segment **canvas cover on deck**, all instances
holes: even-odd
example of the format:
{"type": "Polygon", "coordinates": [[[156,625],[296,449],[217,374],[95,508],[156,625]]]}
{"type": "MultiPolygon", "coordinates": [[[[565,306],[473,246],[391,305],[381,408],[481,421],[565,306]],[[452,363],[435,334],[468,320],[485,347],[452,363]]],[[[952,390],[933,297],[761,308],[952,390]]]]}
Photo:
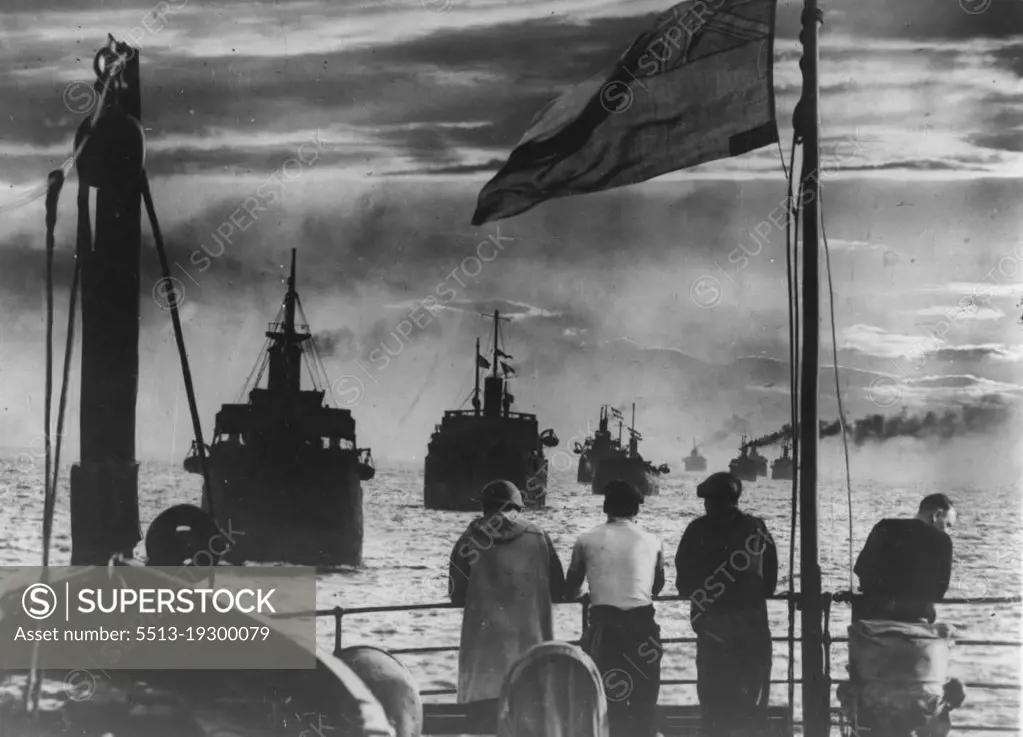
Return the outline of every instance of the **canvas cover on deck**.
{"type": "MultiPolygon", "coordinates": [[[[850,687],[861,721],[880,731],[884,729],[905,730],[921,725],[939,716],[946,707],[945,696],[955,629],[944,623],[912,623],[882,620],[860,620],[849,627],[850,687]]],[[[959,704],[948,704],[952,709],[959,704]]]]}

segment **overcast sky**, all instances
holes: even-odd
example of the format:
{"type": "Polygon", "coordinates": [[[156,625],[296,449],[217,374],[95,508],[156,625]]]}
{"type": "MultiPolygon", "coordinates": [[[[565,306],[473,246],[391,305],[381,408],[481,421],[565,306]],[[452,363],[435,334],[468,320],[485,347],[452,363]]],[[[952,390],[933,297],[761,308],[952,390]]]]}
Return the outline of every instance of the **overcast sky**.
{"type": "MultiPolygon", "coordinates": [[[[780,149],[775,146],[622,190],[547,203],[499,225],[504,248],[474,276],[478,243],[498,234],[497,223],[474,229],[469,223],[479,192],[548,100],[612,62],[667,2],[587,0],[392,0],[221,3],[178,0],[160,20],[151,2],[11,1],[0,19],[0,213],[0,291],[5,315],[0,338],[0,445],[25,445],[39,432],[42,398],[43,201],[15,208],[63,161],[90,101],[91,59],[109,32],[142,46],[143,120],[154,195],[184,298],[185,330],[207,433],[219,404],[236,400],[283,293],[282,270],[291,247],[299,250],[299,288],[331,377],[358,376],[364,395],[354,408],[362,443],[393,457],[421,458],[434,423],[463,401],[472,381],[472,341],[489,333],[478,312],[496,307],[515,317],[505,336],[520,375],[516,403],[567,438],[596,418],[599,402],[632,403],[657,453],[679,455],[688,439],[734,413],[753,418],[762,433],[784,418],[784,388],[735,363],[744,357],[783,361],[787,354],[784,236],[768,219],[786,196],[780,149]],[[729,368],[743,385],[708,402],[678,362],[650,363],[658,348],[729,368]],[[397,325],[444,283],[457,293],[446,309],[398,344],[397,325]],[[383,368],[369,357],[384,341],[399,353],[383,368]],[[243,205],[255,196],[264,209],[247,218],[243,205]],[[286,190],[271,178],[288,160],[286,190]],[[633,367],[645,361],[644,380],[637,386],[633,367]],[[756,254],[739,259],[739,243],[756,254]]],[[[825,218],[835,290],[839,361],[849,372],[850,403],[866,412],[876,377],[895,376],[882,401],[885,413],[996,394],[1013,403],[1023,392],[1020,311],[1023,250],[1023,5],[1015,0],[859,0],[825,4],[821,65],[825,218]]],[[[152,297],[158,269],[144,225],[143,330],[139,409],[140,456],[174,459],[186,452],[189,430],[167,314],[152,297]]],[[[775,57],[776,106],[786,163],[799,84],[798,3],[780,0],[775,57]]],[[[73,177],[65,189],[57,235],[58,277],[69,282],[75,223],[73,177]]],[[[58,296],[58,326],[68,294],[58,296]]]]}

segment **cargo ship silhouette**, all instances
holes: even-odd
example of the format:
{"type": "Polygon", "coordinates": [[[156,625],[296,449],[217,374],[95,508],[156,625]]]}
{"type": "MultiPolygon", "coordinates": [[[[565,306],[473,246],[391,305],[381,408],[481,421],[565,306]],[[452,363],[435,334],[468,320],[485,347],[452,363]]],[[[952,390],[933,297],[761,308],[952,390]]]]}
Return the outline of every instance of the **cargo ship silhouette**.
{"type": "Polygon", "coordinates": [[[705,471],[707,467],[707,462],[705,458],[699,454],[695,439],[694,441],[693,448],[690,454],[684,458],[685,471],[690,472],[694,472],[705,471]]]}
{"type": "MultiPolygon", "coordinates": [[[[327,377],[307,324],[296,325],[296,311],[305,318],[296,288],[296,255],[293,248],[285,301],[266,334],[267,339],[245,388],[252,387],[246,404],[224,404],[216,416],[213,438],[207,452],[214,511],[219,525],[245,531],[225,557],[231,562],[278,562],[325,567],[361,564],[363,541],[362,481],[373,478],[375,471],[370,450],[357,448],[355,421],[349,409],[324,406],[327,377]],[[300,388],[303,357],[317,386],[310,390],[300,388]],[[266,389],[257,386],[268,368],[266,389]]],[[[187,471],[202,475],[201,463],[194,443],[184,465],[187,471]]]]}
{"type": "Polygon", "coordinates": [[[790,454],[790,446],[786,443],[783,447],[781,456],[772,462],[771,467],[771,478],[777,480],[792,480],[794,476],[794,465],[793,460],[790,454]]]}
{"type": "Polygon", "coordinates": [[[750,454],[750,446],[747,440],[747,436],[743,434],[740,447],[740,455],[729,462],[729,471],[735,476],[742,481],[756,481],[758,474],[757,462],[750,454]]]}
{"type": "Polygon", "coordinates": [[[480,490],[494,479],[506,479],[522,489],[526,507],[541,508],[546,506],[549,467],[543,449],[557,446],[559,440],[551,428],[540,433],[536,414],[512,412],[514,397],[509,390],[509,377],[515,370],[505,361],[513,358],[501,348],[501,321],[507,321],[496,309],[493,316],[493,345],[490,359],[481,354],[478,339],[474,358],[475,386],[472,395],[472,410],[447,410],[430,437],[424,472],[424,508],[451,511],[478,511],[480,490]],[[482,392],[480,386],[481,370],[492,372],[485,377],[482,392]]]}

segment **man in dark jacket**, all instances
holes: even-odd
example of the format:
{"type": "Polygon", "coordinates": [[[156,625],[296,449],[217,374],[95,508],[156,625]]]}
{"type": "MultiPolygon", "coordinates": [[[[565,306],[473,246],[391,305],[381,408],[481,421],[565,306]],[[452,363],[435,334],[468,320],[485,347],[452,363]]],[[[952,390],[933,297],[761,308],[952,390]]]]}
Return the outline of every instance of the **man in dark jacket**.
{"type": "Polygon", "coordinates": [[[948,497],[942,494],[933,494],[922,499],[916,517],[909,519],[885,519],[876,524],[869,536],[855,566],[863,596],[854,600],[853,619],[877,619],[912,622],[922,620],[933,623],[936,617],[934,603],[941,601],[949,586],[952,561],[952,543],[947,532],[956,522],[956,511],[948,497]]]}
{"type": "MultiPolygon", "coordinates": [[[[934,604],[941,601],[949,586],[952,562],[952,542],[947,533],[956,522],[957,513],[948,497],[942,494],[934,494],[923,498],[914,519],[883,519],[874,526],[859,556],[854,570],[860,580],[861,595],[853,598],[852,620],[885,620],[910,623],[935,623],[936,615],[934,604]]],[[[921,702],[919,710],[903,710],[893,715],[891,710],[866,708],[862,703],[856,707],[861,731],[872,730],[872,734],[900,736],[921,735],[947,735],[952,728],[949,712],[962,704],[965,694],[961,682],[951,678],[944,686],[943,701],[936,704],[921,702]]],[[[839,694],[840,701],[853,702],[860,698],[855,675],[839,694]]]]}
{"type": "Polygon", "coordinates": [[[711,475],[697,487],[697,495],[704,500],[706,514],[690,523],[682,536],[676,556],[677,586],[679,594],[690,599],[691,624],[697,635],[698,696],[702,711],[705,734],[725,737],[737,728],[755,735],[766,726],[766,708],[769,700],[772,648],[766,601],[774,593],[777,582],[777,550],[764,521],[738,510],[742,483],[729,473],[719,472],[711,475]]]}
{"type": "Polygon", "coordinates": [[[464,608],[459,657],[458,702],[469,704],[476,717],[489,723],[496,718],[497,702],[505,676],[531,646],[553,639],[552,602],[559,601],[564,589],[563,568],[551,539],[536,523],[520,520],[517,516],[523,505],[522,494],[510,481],[498,480],[486,485],[481,494],[483,515],[472,522],[456,543],[450,557],[451,602],[464,608]]]}

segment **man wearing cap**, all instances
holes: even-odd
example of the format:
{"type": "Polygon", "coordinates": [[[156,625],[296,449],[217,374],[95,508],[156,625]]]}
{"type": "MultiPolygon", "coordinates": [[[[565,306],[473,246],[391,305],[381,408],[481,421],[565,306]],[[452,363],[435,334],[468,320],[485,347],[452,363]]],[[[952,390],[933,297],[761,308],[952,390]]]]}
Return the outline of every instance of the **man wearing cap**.
{"type": "Polygon", "coordinates": [[[677,586],[679,594],[690,599],[691,624],[697,635],[697,686],[706,735],[726,737],[736,728],[743,733],[757,734],[764,728],[769,697],[772,648],[766,601],[774,593],[777,582],[777,550],[764,522],[739,510],[738,503],[742,491],[741,482],[729,473],[722,472],[711,475],[697,487],[697,496],[703,499],[706,513],[689,524],[681,539],[676,556],[677,586]]]}
{"type": "Polygon", "coordinates": [[[583,635],[583,647],[593,660],[601,674],[607,700],[611,736],[650,737],[657,734],[656,704],[658,699],[662,650],[659,627],[656,622],[653,598],[662,590],[665,583],[661,542],[656,536],[641,529],[634,521],[644,497],[631,483],[617,479],[605,486],[603,508],[608,521],[583,533],[575,544],[566,582],[566,601],[579,598],[584,579],[588,582],[590,599],[589,624],[583,635]]]}
{"type": "Polygon", "coordinates": [[[552,602],[559,600],[564,588],[563,568],[550,537],[535,523],[517,519],[524,502],[519,489],[510,481],[498,480],[486,485],[481,494],[482,516],[472,521],[453,548],[449,566],[451,602],[464,608],[459,657],[458,703],[472,704],[479,718],[491,723],[495,732],[497,702],[504,678],[516,661],[532,646],[553,639],[552,602]]]}

